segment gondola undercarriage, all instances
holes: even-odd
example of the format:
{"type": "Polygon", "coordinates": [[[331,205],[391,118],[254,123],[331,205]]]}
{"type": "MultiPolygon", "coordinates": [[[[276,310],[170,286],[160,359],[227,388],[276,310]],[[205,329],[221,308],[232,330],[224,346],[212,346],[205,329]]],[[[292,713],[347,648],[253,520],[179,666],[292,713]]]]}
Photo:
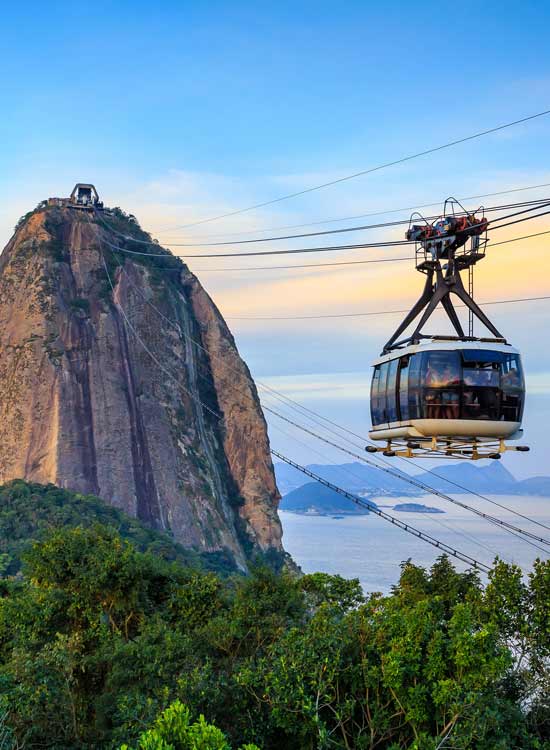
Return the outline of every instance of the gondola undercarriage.
{"type": "MultiPolygon", "coordinates": [[[[452,436],[433,436],[429,438],[421,437],[417,439],[387,438],[384,446],[368,445],[365,450],[370,453],[381,453],[385,456],[391,457],[397,456],[409,458],[441,458],[474,460],[485,459],[500,459],[505,452],[513,451],[528,452],[530,447],[522,445],[510,445],[505,438],[495,439],[479,437],[472,438],[452,436]]],[[[509,440],[519,439],[523,433],[519,429],[509,440]]]]}

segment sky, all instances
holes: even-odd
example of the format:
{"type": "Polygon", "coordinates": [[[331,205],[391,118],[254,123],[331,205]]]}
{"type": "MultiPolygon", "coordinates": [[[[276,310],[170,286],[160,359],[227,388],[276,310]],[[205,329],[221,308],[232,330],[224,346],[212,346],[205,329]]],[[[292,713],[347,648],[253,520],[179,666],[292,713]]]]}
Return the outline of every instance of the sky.
{"type": "MultiPolygon", "coordinates": [[[[101,2],[29,2],[4,6],[0,67],[0,247],[5,245],[18,218],[47,196],[68,195],[76,181],[94,182],[107,206],[122,206],[165,245],[268,236],[268,229],[431,203],[436,214],[447,196],[465,197],[550,182],[549,144],[550,116],[296,198],[216,221],[185,228],[188,224],[256,204],[451,141],[550,108],[550,49],[547,42],[550,4],[539,2],[462,3],[442,12],[441,3],[305,2],[101,2]]],[[[256,379],[363,436],[370,427],[368,400],[371,363],[399,321],[399,315],[290,320],[248,319],[387,311],[411,307],[423,284],[411,261],[308,269],[266,269],[270,266],[401,257],[403,250],[358,250],[268,258],[187,259],[229,322],[240,350],[256,379]]],[[[518,477],[550,472],[546,429],[550,416],[550,352],[548,334],[550,301],[490,306],[486,311],[511,342],[522,351],[529,389],[524,427],[531,453],[505,455],[504,464],[518,477]]],[[[491,248],[476,274],[476,299],[482,301],[550,295],[550,235],[491,248]]],[[[269,419],[272,446],[302,462],[348,459],[326,446],[314,451],[311,439],[269,419]]],[[[402,239],[402,227],[332,237],[337,242],[402,239]]],[[[498,241],[550,228],[550,216],[498,232],[498,241]]],[[[550,196],[550,186],[482,200],[486,205],[550,196]]],[[[278,249],[328,243],[313,239],[276,243],[278,249]]],[[[411,211],[400,211],[371,220],[407,219],[411,211]]],[[[205,255],[209,247],[175,248],[181,253],[205,255]]],[[[352,226],[354,221],[339,221],[325,227],[352,226]]]]}

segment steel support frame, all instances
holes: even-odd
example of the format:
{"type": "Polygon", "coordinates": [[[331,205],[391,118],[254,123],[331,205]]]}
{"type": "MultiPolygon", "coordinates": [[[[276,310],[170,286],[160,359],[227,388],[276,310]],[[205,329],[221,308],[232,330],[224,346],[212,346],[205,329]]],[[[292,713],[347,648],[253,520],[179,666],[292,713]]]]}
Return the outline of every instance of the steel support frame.
{"type": "Polygon", "coordinates": [[[470,316],[475,316],[496,338],[505,339],[473,299],[464,286],[456,260],[453,256],[448,261],[445,275],[440,260],[434,261],[433,266],[426,270],[426,281],[421,296],[385,345],[383,352],[386,353],[397,346],[407,343],[418,343],[423,337],[422,330],[440,302],[460,340],[466,336],[451,299],[451,294],[455,294],[464,304],[468,308],[470,316]],[[401,341],[397,341],[401,335],[414,321],[422,313],[421,317],[411,336],[401,341]]]}

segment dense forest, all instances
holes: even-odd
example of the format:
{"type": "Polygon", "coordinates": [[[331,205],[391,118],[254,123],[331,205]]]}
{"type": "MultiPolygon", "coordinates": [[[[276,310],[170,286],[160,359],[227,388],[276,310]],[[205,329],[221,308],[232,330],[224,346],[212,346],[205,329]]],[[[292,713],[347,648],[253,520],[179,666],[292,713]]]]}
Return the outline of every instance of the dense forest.
{"type": "Polygon", "coordinates": [[[364,595],[357,581],[319,573],[301,576],[259,564],[246,576],[204,569],[203,560],[182,553],[102,506],[99,501],[20,482],[6,487],[0,494],[0,514],[4,576],[0,580],[0,749],[9,750],[28,748],[118,748],[149,750],[311,750],[315,749],[414,750],[541,750],[550,748],[549,634],[550,563],[538,561],[525,581],[518,568],[497,560],[484,587],[475,571],[457,572],[446,557],[440,557],[428,571],[407,561],[402,564],[399,581],[390,595],[364,595]],[[87,512],[79,525],[74,509],[79,503],[87,512]],[[13,515],[26,499],[26,511],[13,515]]]}
{"type": "Polygon", "coordinates": [[[52,484],[44,485],[19,480],[15,480],[0,487],[0,574],[11,576],[21,570],[23,553],[30,548],[33,542],[45,538],[50,531],[61,528],[78,526],[86,528],[99,523],[116,530],[122,538],[129,541],[140,551],[153,553],[169,561],[177,561],[184,565],[224,573],[236,572],[232,557],[221,552],[209,553],[194,552],[176,542],[167,534],[154,530],[136,518],[130,516],[92,495],[85,495],[61,489],[52,484]]]}

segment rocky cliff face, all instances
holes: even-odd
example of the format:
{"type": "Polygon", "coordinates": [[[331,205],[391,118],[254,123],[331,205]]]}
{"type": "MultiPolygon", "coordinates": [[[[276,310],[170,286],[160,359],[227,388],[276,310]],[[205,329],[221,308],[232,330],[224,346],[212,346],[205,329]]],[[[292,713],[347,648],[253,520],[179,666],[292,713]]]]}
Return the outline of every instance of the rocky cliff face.
{"type": "Polygon", "coordinates": [[[147,238],[134,221],[118,211],[103,218],[69,208],[46,207],[27,215],[0,257],[0,483],[15,478],[54,483],[61,487],[98,496],[154,527],[170,531],[178,541],[203,551],[227,552],[242,568],[254,552],[282,555],[281,529],[276,510],[279,498],[274,477],[266,429],[254,383],[217,308],[188,268],[166,251],[122,238],[121,234],[147,238]],[[119,246],[145,256],[116,252],[119,246]]]}

